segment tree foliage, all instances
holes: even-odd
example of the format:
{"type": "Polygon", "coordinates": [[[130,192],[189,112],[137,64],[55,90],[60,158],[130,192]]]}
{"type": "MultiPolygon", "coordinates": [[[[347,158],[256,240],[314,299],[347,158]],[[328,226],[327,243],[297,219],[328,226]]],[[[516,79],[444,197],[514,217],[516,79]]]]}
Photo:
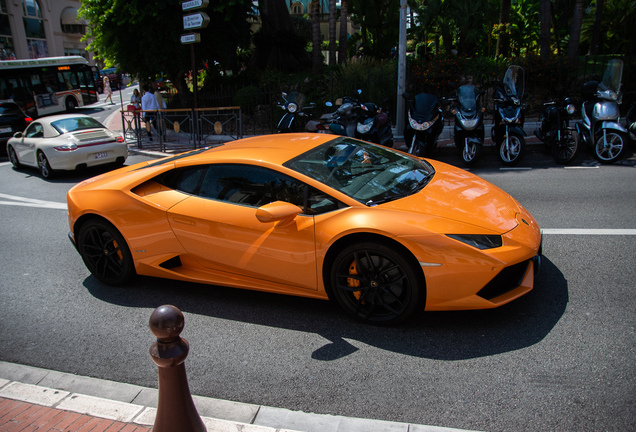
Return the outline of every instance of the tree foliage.
{"type": "MultiPolygon", "coordinates": [[[[93,52],[109,66],[118,64],[120,69],[144,79],[150,79],[162,72],[183,90],[182,82],[185,71],[191,68],[191,47],[181,43],[180,36],[188,31],[183,30],[183,14],[180,2],[173,0],[83,0],[78,15],[90,22],[86,38],[90,42],[89,49],[93,52]]],[[[249,46],[250,40],[250,25],[247,19],[253,6],[251,0],[215,0],[209,4],[205,11],[210,18],[208,28],[197,30],[201,36],[201,43],[194,44],[195,57],[197,65],[218,63],[223,70],[232,70],[237,68],[237,48],[249,46]]]]}

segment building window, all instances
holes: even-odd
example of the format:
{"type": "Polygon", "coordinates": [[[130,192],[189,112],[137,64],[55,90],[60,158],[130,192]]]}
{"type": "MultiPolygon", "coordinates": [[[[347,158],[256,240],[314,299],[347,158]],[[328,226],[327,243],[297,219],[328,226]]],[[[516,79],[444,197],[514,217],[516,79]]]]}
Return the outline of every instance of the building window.
{"type": "Polygon", "coordinates": [[[302,3],[298,2],[295,2],[291,5],[290,12],[293,15],[301,15],[304,13],[304,9],[302,3]]]}
{"type": "Polygon", "coordinates": [[[10,60],[15,59],[15,55],[13,45],[13,40],[9,20],[8,10],[7,9],[5,0],[0,0],[0,60],[10,60]]]}
{"type": "Polygon", "coordinates": [[[24,16],[23,20],[26,34],[29,53],[30,58],[48,57],[48,50],[41,9],[37,0],[23,0],[22,4],[24,16]]]}
{"type": "Polygon", "coordinates": [[[62,12],[60,19],[61,28],[64,33],[71,34],[78,34],[82,35],[85,34],[86,26],[88,23],[83,19],[78,19],[77,14],[77,9],[72,7],[66,7],[62,12]]]}

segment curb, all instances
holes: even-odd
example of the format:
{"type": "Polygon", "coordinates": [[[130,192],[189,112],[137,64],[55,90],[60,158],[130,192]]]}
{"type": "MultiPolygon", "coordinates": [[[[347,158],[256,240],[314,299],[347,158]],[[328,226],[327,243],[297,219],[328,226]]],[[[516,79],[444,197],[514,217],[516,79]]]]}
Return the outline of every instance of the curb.
{"type": "MultiPolygon", "coordinates": [[[[31,403],[106,419],[153,427],[159,390],[135,385],[82,376],[12,363],[0,361],[0,397],[31,403]]],[[[223,432],[426,432],[476,432],[450,428],[310,413],[279,408],[234,402],[199,396],[193,396],[194,403],[208,431],[223,432]]]]}

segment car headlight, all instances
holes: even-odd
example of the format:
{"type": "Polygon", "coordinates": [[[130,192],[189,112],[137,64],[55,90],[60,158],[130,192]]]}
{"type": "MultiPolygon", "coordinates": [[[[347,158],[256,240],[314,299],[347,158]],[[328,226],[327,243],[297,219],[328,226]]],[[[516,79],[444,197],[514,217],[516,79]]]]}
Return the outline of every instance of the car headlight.
{"type": "Polygon", "coordinates": [[[289,103],[287,107],[288,111],[291,113],[295,113],[298,109],[298,108],[297,104],[293,103],[289,103]]]}
{"type": "Polygon", "coordinates": [[[372,118],[368,119],[364,123],[360,121],[357,125],[357,132],[361,134],[365,134],[369,132],[371,129],[373,125],[373,119],[372,118]]]}
{"type": "Polygon", "coordinates": [[[483,250],[501,247],[503,243],[501,235],[490,235],[468,234],[447,234],[447,236],[453,239],[457,240],[466,244],[473,247],[483,250]]]}

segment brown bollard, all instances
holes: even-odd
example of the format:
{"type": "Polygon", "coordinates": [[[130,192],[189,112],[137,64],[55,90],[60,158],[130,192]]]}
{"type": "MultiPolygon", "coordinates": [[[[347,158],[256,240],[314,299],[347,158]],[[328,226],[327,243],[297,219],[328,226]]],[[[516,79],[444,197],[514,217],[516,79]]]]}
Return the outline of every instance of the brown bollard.
{"type": "Polygon", "coordinates": [[[158,365],[159,383],[159,392],[157,413],[152,432],[206,432],[206,428],[196,410],[189,388],[184,362],[188,354],[189,348],[188,342],[179,336],[184,327],[184,316],[179,309],[171,305],[163,305],[154,310],[150,318],[149,325],[157,340],[150,348],[149,352],[154,362],[158,365]]]}

